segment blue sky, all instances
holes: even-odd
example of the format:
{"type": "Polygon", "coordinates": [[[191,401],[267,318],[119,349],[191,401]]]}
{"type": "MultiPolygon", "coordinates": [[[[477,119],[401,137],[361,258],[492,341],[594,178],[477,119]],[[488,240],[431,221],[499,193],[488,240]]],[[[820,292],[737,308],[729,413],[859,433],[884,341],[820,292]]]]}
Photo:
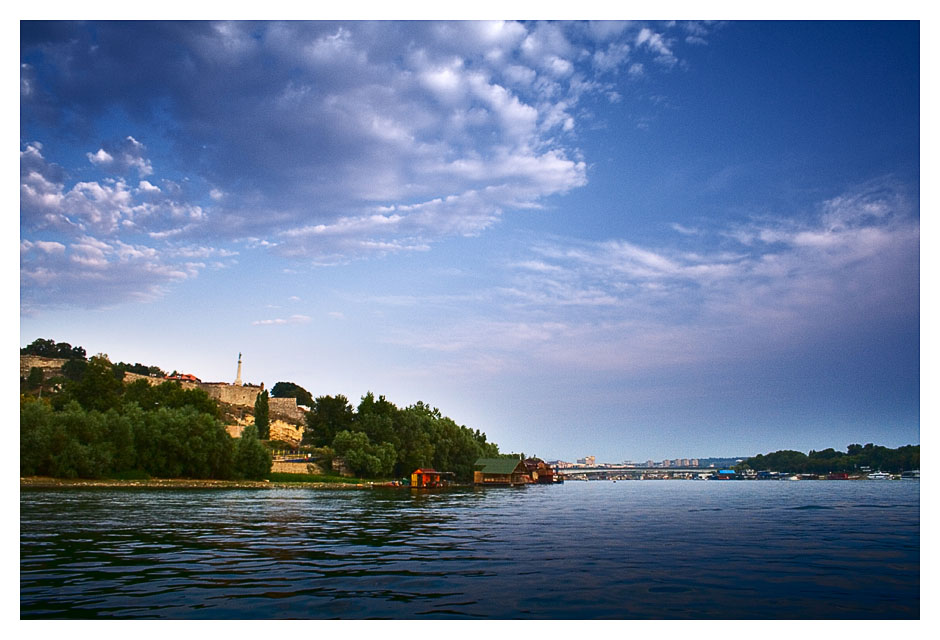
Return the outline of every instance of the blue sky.
{"type": "Polygon", "coordinates": [[[196,374],[204,380],[234,380],[237,354],[243,352],[245,381],[294,381],[317,395],[346,394],[354,403],[370,389],[402,406],[423,400],[510,450],[569,460],[591,454],[608,461],[753,454],[783,448],[803,450],[870,442],[893,446],[920,442],[920,40],[917,22],[561,22],[20,23],[20,344],[42,337],[83,345],[89,352],[196,374]]]}

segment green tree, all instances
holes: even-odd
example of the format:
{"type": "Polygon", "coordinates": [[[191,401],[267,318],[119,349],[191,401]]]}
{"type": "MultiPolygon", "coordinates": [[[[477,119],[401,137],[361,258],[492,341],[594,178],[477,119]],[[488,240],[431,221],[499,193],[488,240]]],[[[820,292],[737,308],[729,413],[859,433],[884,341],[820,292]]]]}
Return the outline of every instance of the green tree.
{"type": "Polygon", "coordinates": [[[332,447],[336,455],[344,458],[347,466],[357,475],[363,477],[376,477],[390,475],[396,460],[396,453],[393,446],[389,443],[373,444],[365,433],[345,430],[338,433],[334,439],[332,447]]]}
{"type": "Polygon", "coordinates": [[[166,381],[158,385],[153,385],[147,380],[139,379],[125,385],[123,399],[125,403],[135,403],[146,411],[152,411],[161,407],[170,408],[179,408],[190,407],[201,413],[207,414],[215,418],[221,418],[221,411],[217,402],[201,389],[195,388],[184,388],[179,381],[166,381]]]}
{"type": "Polygon", "coordinates": [[[337,433],[344,430],[352,430],[354,426],[354,417],[353,409],[345,395],[321,396],[315,399],[312,409],[307,415],[307,426],[303,438],[303,443],[315,446],[330,446],[337,433]]]}
{"type": "Polygon", "coordinates": [[[21,349],[21,355],[32,355],[49,358],[79,359],[83,361],[86,357],[85,349],[79,346],[73,347],[68,343],[57,343],[53,340],[47,339],[36,339],[29,345],[21,349]]]}
{"type": "Polygon", "coordinates": [[[66,379],[77,382],[82,378],[88,365],[88,361],[77,359],[71,359],[62,366],[61,370],[62,374],[66,379]]]}
{"type": "Polygon", "coordinates": [[[258,438],[258,432],[254,425],[247,425],[244,430],[236,445],[235,460],[236,472],[242,477],[249,479],[263,479],[269,475],[272,462],[271,454],[258,438]]]}
{"type": "Polygon", "coordinates": [[[297,404],[309,407],[314,407],[314,401],[312,396],[309,391],[298,385],[292,382],[277,382],[271,389],[271,397],[286,398],[294,397],[297,401],[297,404]]]}
{"type": "Polygon", "coordinates": [[[254,415],[255,425],[258,431],[259,438],[266,440],[270,438],[270,426],[269,409],[268,392],[265,390],[257,395],[254,407],[254,415]]]}
{"type": "Polygon", "coordinates": [[[41,387],[44,380],[44,375],[42,369],[38,367],[31,367],[28,375],[25,381],[25,386],[26,390],[33,391],[38,389],[41,387]]]}
{"type": "Polygon", "coordinates": [[[115,409],[120,406],[123,389],[123,384],[106,354],[98,354],[90,359],[80,379],[73,384],[67,387],[67,399],[74,399],[86,409],[91,410],[105,411],[109,409],[115,409]]]}

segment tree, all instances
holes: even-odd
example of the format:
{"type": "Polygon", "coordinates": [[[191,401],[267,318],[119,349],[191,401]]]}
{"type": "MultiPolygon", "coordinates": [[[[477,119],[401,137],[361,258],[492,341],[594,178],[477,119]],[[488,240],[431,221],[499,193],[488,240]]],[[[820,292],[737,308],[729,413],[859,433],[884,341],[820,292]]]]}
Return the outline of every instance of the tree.
{"type": "Polygon", "coordinates": [[[53,340],[45,339],[36,339],[29,345],[21,349],[21,355],[32,355],[49,358],[78,359],[83,361],[86,357],[86,353],[85,349],[79,346],[73,347],[68,343],[57,343],[53,340]]]}
{"type": "Polygon", "coordinates": [[[77,359],[71,359],[62,366],[61,371],[63,376],[68,379],[77,382],[81,379],[88,365],[88,361],[77,359]]]}
{"type": "Polygon", "coordinates": [[[309,391],[298,385],[292,382],[277,382],[271,390],[271,397],[286,398],[294,397],[299,405],[310,407],[314,407],[314,401],[312,396],[309,391]]]}
{"type": "Polygon", "coordinates": [[[254,407],[254,413],[255,425],[258,431],[259,438],[266,440],[270,438],[270,426],[269,411],[268,392],[265,390],[257,395],[254,407]]]}
{"type": "Polygon", "coordinates": [[[333,448],[336,454],[344,458],[347,466],[357,475],[363,477],[371,477],[386,476],[391,473],[396,459],[396,453],[393,446],[389,443],[373,444],[365,433],[345,430],[337,434],[333,442],[333,448]]]}
{"type": "Polygon", "coordinates": [[[136,403],[142,410],[151,411],[161,408],[180,408],[189,407],[201,413],[207,414],[215,418],[221,418],[221,411],[217,402],[208,395],[204,390],[196,388],[192,389],[185,388],[177,381],[166,381],[158,385],[151,385],[149,381],[140,379],[124,385],[124,403],[136,403]]]}
{"type": "Polygon", "coordinates": [[[44,375],[42,369],[38,367],[31,367],[28,375],[25,381],[25,385],[26,389],[32,391],[40,388],[44,380],[44,375]]]}
{"type": "Polygon", "coordinates": [[[303,438],[303,444],[310,444],[316,446],[330,446],[337,433],[344,430],[352,430],[355,418],[352,407],[345,395],[321,396],[315,399],[312,409],[307,415],[307,426],[303,438]]]}
{"type": "Polygon", "coordinates": [[[85,409],[92,410],[105,411],[109,409],[115,409],[121,404],[121,395],[123,391],[123,383],[117,375],[106,354],[98,354],[90,359],[80,379],[68,387],[66,399],[76,399],[85,409]]]}
{"type": "Polygon", "coordinates": [[[247,479],[264,479],[269,475],[272,462],[271,454],[258,438],[258,433],[255,425],[249,425],[244,428],[236,446],[235,459],[235,467],[238,474],[247,479]]]}
{"type": "Polygon", "coordinates": [[[136,363],[132,365],[124,362],[119,362],[114,366],[124,372],[128,372],[146,376],[165,378],[166,374],[163,370],[156,366],[152,366],[144,365],[140,363],[136,363]]]}

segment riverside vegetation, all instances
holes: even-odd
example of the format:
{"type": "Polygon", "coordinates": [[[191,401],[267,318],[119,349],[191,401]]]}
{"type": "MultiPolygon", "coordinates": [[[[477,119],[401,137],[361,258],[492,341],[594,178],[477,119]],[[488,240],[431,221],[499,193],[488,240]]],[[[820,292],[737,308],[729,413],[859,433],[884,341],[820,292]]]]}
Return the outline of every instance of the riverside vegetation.
{"type": "MultiPolygon", "coordinates": [[[[222,422],[223,412],[219,404],[200,389],[186,389],[173,380],[154,385],[142,379],[124,383],[125,371],[162,376],[162,369],[139,364],[113,363],[102,353],[87,359],[85,349],[41,338],[20,351],[25,354],[68,359],[60,375],[45,380],[42,371],[34,368],[21,381],[20,422],[20,476],[49,476],[57,478],[113,478],[117,479],[170,478],[222,479],[270,479],[271,450],[284,444],[267,441],[267,391],[255,405],[255,425],[246,426],[240,438],[230,438],[222,422]]],[[[272,388],[272,397],[293,397],[310,406],[301,449],[328,469],[334,457],[341,457],[352,472],[363,478],[402,477],[421,466],[453,471],[459,481],[471,480],[476,458],[500,456],[497,444],[487,442],[485,434],[459,425],[422,401],[402,409],[382,397],[367,392],[355,410],[344,395],[314,397],[295,383],[280,382],[272,388]]]]}
{"type": "Polygon", "coordinates": [[[737,466],[739,470],[750,469],[761,471],[772,471],[796,473],[856,472],[865,468],[893,473],[920,468],[920,445],[907,445],[894,449],[869,443],[863,446],[859,444],[849,444],[845,453],[830,448],[820,451],[811,450],[808,454],[791,450],[781,450],[752,457],[737,466]]]}

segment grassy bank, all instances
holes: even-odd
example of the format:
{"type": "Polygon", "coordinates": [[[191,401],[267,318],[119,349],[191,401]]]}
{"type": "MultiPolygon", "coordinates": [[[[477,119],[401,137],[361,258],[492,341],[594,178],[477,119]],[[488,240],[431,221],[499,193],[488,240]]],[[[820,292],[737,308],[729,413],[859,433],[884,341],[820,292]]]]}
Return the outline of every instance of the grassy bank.
{"type": "Polygon", "coordinates": [[[176,489],[231,489],[254,488],[262,489],[283,488],[325,488],[346,489],[369,488],[374,481],[355,478],[343,478],[335,476],[304,476],[297,474],[280,474],[272,474],[271,479],[259,481],[238,480],[184,479],[180,478],[168,479],[153,478],[143,479],[65,479],[46,477],[21,477],[20,488],[89,488],[93,487],[114,488],[153,488],[176,489]]]}

